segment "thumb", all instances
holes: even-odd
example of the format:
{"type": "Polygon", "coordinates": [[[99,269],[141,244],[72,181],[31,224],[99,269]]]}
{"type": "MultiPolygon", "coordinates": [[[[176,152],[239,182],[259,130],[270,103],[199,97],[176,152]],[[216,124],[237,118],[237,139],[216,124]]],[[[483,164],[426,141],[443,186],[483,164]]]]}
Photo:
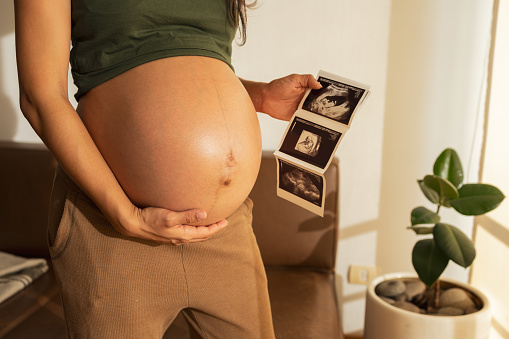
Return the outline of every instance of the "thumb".
{"type": "Polygon", "coordinates": [[[322,85],[315,79],[313,75],[309,74],[304,74],[306,75],[301,75],[300,80],[299,78],[301,86],[305,88],[318,89],[322,88],[322,85]]]}
{"type": "Polygon", "coordinates": [[[189,210],[180,212],[173,212],[172,211],[170,220],[171,219],[170,223],[174,225],[192,225],[192,224],[203,220],[207,218],[207,214],[205,211],[197,209],[191,209],[193,210],[189,210]]]}

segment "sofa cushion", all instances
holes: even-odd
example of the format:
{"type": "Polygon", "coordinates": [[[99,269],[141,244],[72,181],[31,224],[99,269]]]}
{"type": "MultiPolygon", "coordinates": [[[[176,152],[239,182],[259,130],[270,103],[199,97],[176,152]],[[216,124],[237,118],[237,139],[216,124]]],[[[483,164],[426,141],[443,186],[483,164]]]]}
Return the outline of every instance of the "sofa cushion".
{"type": "Polygon", "coordinates": [[[13,142],[0,142],[0,229],[2,233],[0,240],[0,251],[8,252],[14,254],[27,257],[42,257],[49,258],[46,240],[47,223],[51,191],[55,169],[57,164],[53,157],[44,145],[40,144],[17,143],[13,142]]]}
{"type": "MultiPolygon", "coordinates": [[[[335,293],[334,275],[323,272],[312,272],[301,270],[290,270],[268,269],[267,274],[275,334],[277,339],[313,339],[318,338],[337,339],[342,338],[339,310],[335,293]]],[[[189,328],[183,316],[179,314],[163,338],[182,339],[192,339],[189,328]]]]}
{"type": "Polygon", "coordinates": [[[341,338],[339,311],[336,299],[334,275],[328,273],[297,270],[277,270],[269,269],[267,272],[269,292],[271,304],[275,334],[277,339],[299,339],[322,338],[334,339],[341,338]]]}
{"type": "Polygon", "coordinates": [[[320,217],[305,209],[286,200],[276,196],[277,180],[276,162],[272,152],[264,151],[260,171],[255,185],[249,197],[254,201],[253,214],[253,226],[265,267],[277,267],[286,266],[315,269],[319,268],[333,272],[335,268],[339,218],[338,206],[339,194],[339,163],[337,157],[332,161],[325,174],[326,190],[325,210],[324,217],[320,217]]]}

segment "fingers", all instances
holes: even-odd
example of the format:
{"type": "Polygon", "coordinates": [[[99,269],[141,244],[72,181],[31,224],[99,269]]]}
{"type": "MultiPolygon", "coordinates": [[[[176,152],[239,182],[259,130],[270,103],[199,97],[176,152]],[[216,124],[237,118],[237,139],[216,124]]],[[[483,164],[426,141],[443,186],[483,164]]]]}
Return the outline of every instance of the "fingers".
{"type": "Polygon", "coordinates": [[[202,210],[193,209],[195,210],[191,210],[180,212],[173,212],[168,213],[166,222],[171,225],[191,225],[198,222],[203,220],[207,217],[207,213],[202,210]]]}
{"type": "Polygon", "coordinates": [[[176,245],[181,245],[187,243],[192,243],[206,241],[222,229],[227,226],[228,222],[224,219],[216,223],[211,225],[205,226],[193,226],[185,225],[175,226],[181,232],[181,236],[177,238],[172,239],[171,244],[176,245]]]}
{"type": "Polygon", "coordinates": [[[309,74],[303,74],[305,75],[300,75],[300,80],[302,87],[314,89],[318,89],[322,88],[322,85],[315,79],[313,75],[309,74]]]}
{"type": "Polygon", "coordinates": [[[307,88],[318,89],[322,88],[322,85],[315,79],[313,75],[309,74],[291,74],[279,80],[283,80],[281,85],[287,84],[285,85],[291,85],[287,88],[291,88],[298,91],[299,93],[303,93],[307,88]]]}
{"type": "Polygon", "coordinates": [[[145,219],[141,230],[143,234],[142,238],[156,241],[160,243],[177,245],[192,242],[205,241],[225,227],[228,222],[224,219],[214,224],[203,226],[191,225],[206,218],[206,213],[201,210],[192,210],[181,212],[176,212],[162,209],[148,208],[143,211],[150,216],[145,219]]]}
{"type": "Polygon", "coordinates": [[[200,221],[203,223],[208,214],[205,211],[197,209],[180,212],[159,208],[148,207],[141,209],[137,208],[129,228],[123,230],[122,234],[143,239],[154,241],[164,244],[170,244],[177,245],[192,242],[205,241],[221,230],[229,223],[224,219],[209,225],[193,225],[200,221]]]}

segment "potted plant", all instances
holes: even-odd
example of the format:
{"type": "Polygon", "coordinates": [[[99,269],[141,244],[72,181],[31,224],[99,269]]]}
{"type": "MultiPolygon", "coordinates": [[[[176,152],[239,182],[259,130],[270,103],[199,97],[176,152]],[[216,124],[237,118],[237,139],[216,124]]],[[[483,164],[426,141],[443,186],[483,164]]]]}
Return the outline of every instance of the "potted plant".
{"type": "Polygon", "coordinates": [[[506,197],[496,186],[481,183],[463,184],[463,171],[459,155],[452,149],[448,148],[441,153],[434,163],[432,175],[427,175],[417,182],[424,195],[436,207],[433,211],[423,206],[412,209],[410,219],[412,225],[407,228],[426,238],[416,242],[412,252],[412,262],[418,277],[411,274],[399,274],[387,275],[374,279],[368,287],[366,299],[365,339],[382,339],[457,338],[468,339],[487,338],[489,334],[491,318],[488,299],[479,291],[469,285],[444,279],[439,279],[450,261],[466,268],[473,264],[476,254],[473,242],[460,229],[441,220],[440,212],[442,208],[451,208],[461,214],[472,216],[484,214],[496,208],[506,197]]]}

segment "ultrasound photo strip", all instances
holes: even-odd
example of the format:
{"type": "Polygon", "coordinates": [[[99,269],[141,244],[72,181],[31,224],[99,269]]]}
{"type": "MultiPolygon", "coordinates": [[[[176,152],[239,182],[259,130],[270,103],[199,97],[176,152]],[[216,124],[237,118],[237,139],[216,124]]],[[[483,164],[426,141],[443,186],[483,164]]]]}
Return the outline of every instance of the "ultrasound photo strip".
{"type": "Polygon", "coordinates": [[[297,110],[290,121],[278,149],[274,153],[278,163],[278,184],[277,195],[286,199],[319,215],[323,216],[323,207],[324,203],[323,190],[325,186],[324,174],[333,158],[342,139],[351,126],[354,116],[370,93],[370,86],[323,71],[319,71],[317,78],[323,88],[316,90],[308,90],[301,101],[297,110]]]}

